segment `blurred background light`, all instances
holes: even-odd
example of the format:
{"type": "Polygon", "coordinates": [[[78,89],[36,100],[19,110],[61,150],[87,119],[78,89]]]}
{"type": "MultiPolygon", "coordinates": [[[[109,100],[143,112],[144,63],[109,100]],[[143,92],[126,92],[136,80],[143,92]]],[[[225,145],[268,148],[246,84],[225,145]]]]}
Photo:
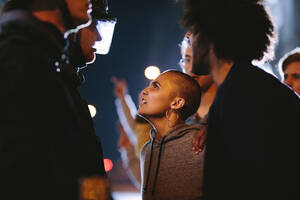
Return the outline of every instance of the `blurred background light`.
{"type": "Polygon", "coordinates": [[[94,118],[96,116],[97,112],[97,111],[96,107],[92,105],[88,105],[89,110],[92,118],[94,118]]]}
{"type": "Polygon", "coordinates": [[[158,67],[154,66],[150,66],[146,68],[144,72],[146,78],[150,80],[153,80],[157,78],[160,74],[160,69],[158,67]]]}
{"type": "Polygon", "coordinates": [[[113,166],[114,166],[112,160],[106,158],[105,160],[104,158],[104,163],[105,171],[108,172],[111,170],[112,170],[113,166]]]}

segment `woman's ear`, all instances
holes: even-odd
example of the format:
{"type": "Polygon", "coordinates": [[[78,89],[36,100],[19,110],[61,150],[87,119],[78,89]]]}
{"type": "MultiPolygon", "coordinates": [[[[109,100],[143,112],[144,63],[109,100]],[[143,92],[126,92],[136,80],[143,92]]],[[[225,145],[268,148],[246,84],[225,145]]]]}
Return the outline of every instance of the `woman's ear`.
{"type": "Polygon", "coordinates": [[[177,110],[182,108],[185,104],[185,100],[183,98],[177,97],[172,101],[171,105],[171,109],[177,110]]]}

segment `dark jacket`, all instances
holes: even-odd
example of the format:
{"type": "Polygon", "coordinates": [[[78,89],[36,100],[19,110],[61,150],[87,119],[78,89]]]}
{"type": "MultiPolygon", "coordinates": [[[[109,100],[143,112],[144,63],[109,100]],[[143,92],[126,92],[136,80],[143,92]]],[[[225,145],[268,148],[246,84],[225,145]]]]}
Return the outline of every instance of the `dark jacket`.
{"type": "Polygon", "coordinates": [[[221,86],[219,87],[216,98],[210,110],[209,115],[208,136],[205,162],[204,183],[204,195],[206,200],[226,199],[237,200],[255,199],[256,200],[299,199],[299,166],[300,160],[299,139],[300,127],[299,129],[300,106],[300,101],[296,94],[286,86],[279,82],[276,78],[260,69],[248,63],[237,63],[232,68],[221,86]]]}
{"type": "Polygon", "coordinates": [[[148,200],[152,199],[159,200],[200,200],[202,196],[202,178],[204,153],[203,152],[196,156],[192,150],[192,138],[195,132],[199,130],[199,125],[178,125],[171,130],[159,141],[155,140],[155,131],[152,130],[151,135],[151,140],[143,147],[140,158],[141,162],[142,186],[142,194],[143,200],[148,200]]]}
{"type": "Polygon", "coordinates": [[[77,199],[78,191],[78,182],[80,178],[92,175],[106,176],[103,163],[103,159],[100,141],[96,135],[86,102],[81,97],[76,88],[80,82],[79,78],[75,70],[71,67],[72,63],[61,57],[65,41],[61,33],[53,25],[42,23],[25,11],[16,10],[5,13],[0,19],[0,96],[1,101],[0,108],[1,112],[0,119],[0,196],[9,195],[11,199],[77,199]]]}

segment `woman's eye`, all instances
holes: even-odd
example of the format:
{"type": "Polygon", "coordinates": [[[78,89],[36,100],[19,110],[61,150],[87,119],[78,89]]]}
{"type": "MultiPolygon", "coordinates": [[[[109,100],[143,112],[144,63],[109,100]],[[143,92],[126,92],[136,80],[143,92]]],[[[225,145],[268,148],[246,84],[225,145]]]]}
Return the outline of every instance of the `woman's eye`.
{"type": "Polygon", "coordinates": [[[156,83],[152,83],[152,85],[154,88],[158,88],[158,84],[156,83]]]}

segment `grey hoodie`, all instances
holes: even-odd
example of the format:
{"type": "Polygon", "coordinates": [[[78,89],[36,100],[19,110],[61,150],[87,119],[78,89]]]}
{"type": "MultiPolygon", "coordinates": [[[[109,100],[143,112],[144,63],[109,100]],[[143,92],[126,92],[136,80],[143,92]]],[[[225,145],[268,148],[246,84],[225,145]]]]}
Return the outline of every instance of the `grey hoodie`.
{"type": "Polygon", "coordinates": [[[152,199],[159,200],[177,200],[188,200],[201,199],[202,195],[202,180],[204,156],[203,152],[197,155],[196,156],[192,150],[192,138],[195,132],[199,130],[199,125],[182,125],[178,125],[171,130],[159,141],[155,141],[155,132],[152,128],[151,133],[151,139],[143,148],[141,154],[142,193],[143,200],[148,200],[152,199]]]}

